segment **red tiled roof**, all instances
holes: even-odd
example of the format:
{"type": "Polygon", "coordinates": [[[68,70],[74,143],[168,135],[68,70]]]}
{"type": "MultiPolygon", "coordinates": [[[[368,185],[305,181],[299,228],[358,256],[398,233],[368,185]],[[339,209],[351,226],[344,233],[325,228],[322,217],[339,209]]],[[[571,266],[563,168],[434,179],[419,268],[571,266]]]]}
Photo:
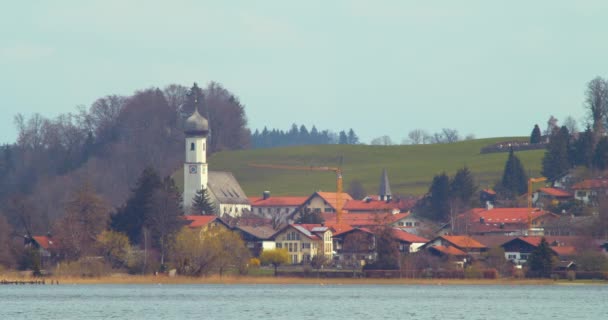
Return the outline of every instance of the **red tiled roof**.
{"type": "Polygon", "coordinates": [[[451,247],[441,246],[431,246],[433,247],[429,247],[429,249],[433,249],[438,251],[442,253],[447,255],[458,256],[464,256],[468,255],[464,252],[454,247],[450,246],[451,247]]]}
{"type": "Polygon", "coordinates": [[[216,219],[217,219],[217,216],[211,215],[187,215],[183,218],[188,221],[190,221],[189,222],[188,226],[192,228],[204,227],[216,219]]]}
{"type": "Polygon", "coordinates": [[[429,240],[410,233],[402,230],[398,228],[393,228],[393,236],[398,240],[403,242],[416,243],[427,243],[429,240]]]}
{"type": "Polygon", "coordinates": [[[496,195],[496,192],[494,190],[490,189],[483,189],[485,190],[481,190],[484,192],[491,195],[496,195]]]}
{"type": "Polygon", "coordinates": [[[47,250],[50,249],[55,248],[58,246],[57,245],[50,237],[46,236],[34,236],[32,237],[40,247],[47,250]]]}
{"type": "Polygon", "coordinates": [[[300,206],[305,203],[308,197],[289,196],[282,197],[284,196],[272,196],[264,200],[263,197],[248,197],[252,207],[287,207],[285,206],[295,207],[300,206]]]}
{"type": "MultiPolygon", "coordinates": [[[[540,209],[534,209],[530,212],[529,208],[494,208],[490,209],[482,208],[475,208],[470,211],[470,220],[479,222],[482,217],[486,224],[494,224],[501,223],[505,224],[522,223],[527,223],[529,214],[530,214],[532,221],[540,217],[551,213],[545,211],[540,209]]],[[[467,214],[461,214],[462,216],[467,214]]]]}
{"type": "Polygon", "coordinates": [[[440,238],[442,238],[456,246],[461,247],[459,248],[476,249],[483,249],[487,248],[487,247],[474,239],[468,236],[443,236],[440,238]]]}
{"type": "Polygon", "coordinates": [[[548,188],[540,188],[539,190],[540,192],[551,196],[558,197],[570,197],[574,196],[570,193],[564,190],[556,188],[552,188],[546,187],[548,188]]]}
{"type": "Polygon", "coordinates": [[[331,228],[333,231],[333,236],[334,236],[340,235],[347,232],[354,229],[353,228],[353,227],[349,225],[343,224],[335,224],[331,226],[331,228]]]}
{"type": "Polygon", "coordinates": [[[399,202],[390,202],[375,200],[366,201],[364,200],[350,200],[345,204],[344,209],[348,211],[371,211],[369,212],[379,211],[390,212],[394,210],[400,210],[399,202]]]}
{"type": "MultiPolygon", "coordinates": [[[[350,225],[354,227],[361,226],[368,226],[385,225],[394,223],[408,216],[410,213],[389,214],[391,213],[346,213],[342,215],[341,224],[345,224],[350,225]]],[[[324,213],[323,216],[325,220],[326,225],[334,225],[336,222],[336,213],[324,213]]]]}
{"type": "Polygon", "coordinates": [[[574,246],[552,246],[551,249],[559,256],[573,256],[575,255],[577,250],[576,249],[574,246]]]}
{"type": "Polygon", "coordinates": [[[583,189],[597,189],[608,188],[608,179],[587,179],[572,186],[572,189],[576,190],[583,189]]]}
{"type": "MultiPolygon", "coordinates": [[[[330,205],[333,209],[337,209],[337,193],[335,192],[316,192],[315,194],[322,198],[322,199],[330,205]]],[[[354,199],[347,193],[341,193],[341,198],[342,208],[348,202],[354,199]]],[[[313,198],[314,194],[313,195],[308,198],[313,198]]]]}

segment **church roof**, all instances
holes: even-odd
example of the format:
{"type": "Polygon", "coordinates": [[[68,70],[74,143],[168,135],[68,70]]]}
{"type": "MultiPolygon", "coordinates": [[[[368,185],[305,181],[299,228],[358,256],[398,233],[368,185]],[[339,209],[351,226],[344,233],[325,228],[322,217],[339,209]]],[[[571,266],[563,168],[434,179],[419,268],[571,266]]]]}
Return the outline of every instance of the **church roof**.
{"type": "Polygon", "coordinates": [[[208,188],[215,199],[222,204],[238,204],[249,205],[250,203],[248,198],[231,172],[215,171],[209,171],[208,178],[208,188]]]}
{"type": "Polygon", "coordinates": [[[383,168],[379,189],[379,196],[392,196],[392,194],[388,178],[387,170],[383,168]]]}
{"type": "Polygon", "coordinates": [[[195,107],[195,109],[191,116],[186,119],[184,126],[184,132],[189,135],[207,135],[209,132],[209,127],[208,120],[198,113],[198,108],[195,107]]]}

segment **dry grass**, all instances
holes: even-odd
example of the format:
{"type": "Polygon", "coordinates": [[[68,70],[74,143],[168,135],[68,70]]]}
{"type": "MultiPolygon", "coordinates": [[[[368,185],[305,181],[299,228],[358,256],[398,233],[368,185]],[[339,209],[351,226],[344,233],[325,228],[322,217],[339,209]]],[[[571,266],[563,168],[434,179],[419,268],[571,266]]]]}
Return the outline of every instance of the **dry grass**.
{"type": "MultiPolygon", "coordinates": [[[[224,284],[228,285],[243,284],[258,284],[287,285],[295,284],[302,285],[510,285],[543,285],[566,284],[582,284],[576,281],[574,282],[565,282],[561,281],[530,279],[501,279],[487,280],[481,279],[477,280],[469,279],[363,279],[347,278],[325,279],[312,278],[262,277],[237,277],[233,276],[187,277],[179,276],[175,277],[159,276],[144,276],[120,274],[110,276],[89,278],[73,277],[52,277],[46,278],[47,283],[58,281],[61,284],[224,284]]],[[[0,275],[0,279],[13,280],[27,280],[32,278],[25,276],[18,277],[14,274],[0,275]]],[[[608,283],[608,282],[593,282],[594,284],[599,283],[608,283]]]]}

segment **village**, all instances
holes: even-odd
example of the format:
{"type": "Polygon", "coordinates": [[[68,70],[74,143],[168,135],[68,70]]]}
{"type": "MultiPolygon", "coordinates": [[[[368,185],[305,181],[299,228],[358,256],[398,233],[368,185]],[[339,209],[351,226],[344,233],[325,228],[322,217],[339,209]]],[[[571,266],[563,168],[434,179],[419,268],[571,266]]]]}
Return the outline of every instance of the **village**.
{"type": "MultiPolygon", "coordinates": [[[[182,174],[184,178],[182,205],[185,213],[180,219],[182,228],[194,235],[195,240],[181,245],[188,250],[200,250],[171,264],[165,262],[164,256],[178,256],[173,252],[179,245],[160,247],[140,247],[132,250],[162,256],[159,269],[155,273],[203,275],[213,271],[193,267],[194,256],[201,253],[213,238],[221,242],[223,254],[229,256],[218,271],[234,269],[245,270],[259,266],[274,269],[274,275],[309,276],[312,269],[326,277],[499,278],[550,277],[566,279],[606,279],[606,270],[596,264],[608,255],[608,244],[605,233],[594,231],[608,186],[608,179],[599,178],[578,179],[568,172],[548,185],[545,178],[530,178],[527,182],[529,191],[517,197],[520,203],[497,200],[497,192],[489,188],[477,191],[475,202],[483,207],[461,207],[462,211],[446,213],[447,221],[436,221],[418,213],[422,197],[401,198],[392,194],[388,171],[378,167],[379,184],[376,192],[357,200],[343,190],[342,173],[339,167],[300,167],[281,164],[251,164],[252,167],[282,170],[318,170],[336,174],[336,190],[317,191],[308,195],[274,196],[270,189],[257,196],[246,195],[232,173],[212,170],[207,163],[207,139],[209,135],[209,122],[197,111],[203,99],[194,86],[190,96],[194,103],[194,111],[185,121],[185,161],[182,174]],[[570,207],[574,203],[591,214],[577,215],[553,209],[570,207]],[[227,233],[236,236],[247,250],[246,254],[233,245],[227,233]],[[235,262],[233,255],[241,257],[240,262],[235,262]]],[[[60,260],[62,243],[51,235],[34,235],[26,239],[26,246],[40,251],[41,269],[48,269],[60,260]]]]}

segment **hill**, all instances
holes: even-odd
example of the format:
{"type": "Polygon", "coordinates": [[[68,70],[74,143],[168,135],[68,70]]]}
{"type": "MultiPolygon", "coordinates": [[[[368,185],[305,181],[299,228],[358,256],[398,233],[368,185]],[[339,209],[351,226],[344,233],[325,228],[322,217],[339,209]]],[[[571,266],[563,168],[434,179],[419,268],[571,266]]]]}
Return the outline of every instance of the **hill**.
{"type": "MultiPolygon", "coordinates": [[[[443,171],[451,175],[465,165],[472,171],[479,186],[483,188],[491,186],[500,179],[508,153],[480,154],[480,148],[502,141],[528,140],[522,137],[516,138],[502,138],[479,139],[449,144],[389,146],[349,145],[319,145],[221,152],[214,154],[210,159],[210,170],[232,171],[249,196],[261,195],[264,190],[270,190],[273,195],[307,195],[317,190],[330,191],[335,190],[335,176],[330,172],[318,172],[252,168],[248,164],[253,163],[313,166],[323,165],[336,166],[339,162],[339,157],[343,155],[343,172],[345,190],[351,180],[360,180],[369,194],[376,194],[382,169],[387,168],[393,193],[402,194],[422,195],[426,192],[434,175],[443,171]]],[[[529,173],[536,176],[540,171],[544,150],[516,152],[529,173]]],[[[176,184],[182,185],[182,174],[176,174],[176,184]]]]}

